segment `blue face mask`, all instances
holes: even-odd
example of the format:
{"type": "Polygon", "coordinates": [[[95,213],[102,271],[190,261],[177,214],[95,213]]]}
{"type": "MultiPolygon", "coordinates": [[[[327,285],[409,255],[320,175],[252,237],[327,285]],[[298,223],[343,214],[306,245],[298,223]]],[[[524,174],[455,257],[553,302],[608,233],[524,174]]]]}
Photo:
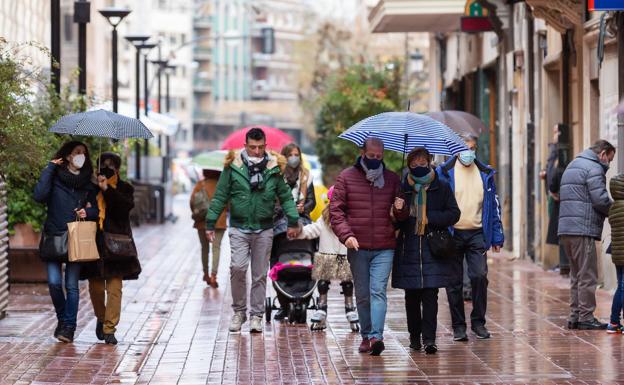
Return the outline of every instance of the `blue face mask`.
{"type": "Polygon", "coordinates": [[[378,159],[371,159],[366,156],[364,156],[363,159],[366,166],[369,170],[373,170],[377,169],[381,166],[382,162],[382,160],[378,159]]]}
{"type": "Polygon", "coordinates": [[[475,160],[476,158],[476,154],[474,150],[466,150],[459,153],[459,159],[462,164],[466,166],[470,166],[475,160]]]}

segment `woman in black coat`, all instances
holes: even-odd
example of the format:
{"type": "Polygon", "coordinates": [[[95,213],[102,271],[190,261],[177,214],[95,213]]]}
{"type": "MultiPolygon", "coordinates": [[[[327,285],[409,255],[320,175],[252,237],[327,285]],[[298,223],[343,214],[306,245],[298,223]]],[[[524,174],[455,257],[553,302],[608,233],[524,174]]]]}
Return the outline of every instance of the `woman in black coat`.
{"type": "Polygon", "coordinates": [[[81,279],[89,279],[89,291],[95,314],[97,318],[96,335],[99,340],[104,340],[106,344],[117,344],[115,332],[120,319],[122,291],[122,280],[136,280],[142,270],[137,255],[129,255],[124,257],[112,259],[108,256],[108,250],[104,243],[104,233],[132,236],[129,214],[134,206],[134,189],[130,184],[120,179],[119,172],[121,165],[121,158],[116,154],[108,152],[102,154],[98,162],[99,167],[98,184],[100,191],[97,197],[100,214],[98,224],[98,247],[101,257],[98,261],[86,264],[82,270],[81,279]]]}
{"type": "Polygon", "coordinates": [[[460,269],[457,265],[459,261],[452,255],[441,257],[432,255],[426,235],[430,230],[446,230],[460,219],[460,212],[453,193],[448,183],[440,180],[431,164],[432,157],[425,148],[415,148],[408,156],[409,172],[404,179],[403,188],[406,203],[411,210],[404,210],[405,216],[397,219],[400,230],[394,259],[392,287],[405,289],[405,302],[410,340],[410,348],[419,351],[421,347],[421,336],[427,354],[433,354],[438,350],[435,343],[437,323],[438,301],[438,288],[447,287],[461,280],[460,269]]]}
{"type": "MultiPolygon", "coordinates": [[[[98,216],[98,209],[96,201],[97,188],[93,182],[93,169],[87,146],[83,142],[71,141],[64,144],[44,169],[34,190],[33,198],[38,202],[47,204],[47,216],[43,230],[43,238],[57,238],[66,251],[68,224],[75,221],[77,217],[95,222],[98,216]]],[[[42,260],[46,263],[49,291],[57,315],[58,323],[53,335],[61,341],[68,343],[73,342],[76,325],[79,302],[79,277],[81,269],[81,263],[69,262],[66,252],[61,256],[61,249],[47,250],[44,245],[39,252],[42,260]],[[63,263],[65,263],[64,276],[63,280],[63,263]],[[65,290],[62,289],[65,282],[65,290]]]]}

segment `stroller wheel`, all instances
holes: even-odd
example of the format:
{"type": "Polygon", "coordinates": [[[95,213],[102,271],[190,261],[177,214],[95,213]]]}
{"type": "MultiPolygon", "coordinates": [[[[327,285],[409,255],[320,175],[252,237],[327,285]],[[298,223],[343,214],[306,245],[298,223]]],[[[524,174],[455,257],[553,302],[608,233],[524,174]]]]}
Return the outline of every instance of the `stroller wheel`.
{"type": "Polygon", "coordinates": [[[293,324],[297,319],[297,311],[296,306],[294,302],[292,302],[288,304],[288,319],[290,324],[293,324]]]}
{"type": "Polygon", "coordinates": [[[306,306],[302,306],[298,313],[297,323],[300,324],[306,324],[307,320],[307,310],[306,306]]]}
{"type": "Polygon", "coordinates": [[[266,322],[269,323],[271,322],[272,308],[272,302],[271,297],[267,297],[265,301],[265,314],[266,322]]]}

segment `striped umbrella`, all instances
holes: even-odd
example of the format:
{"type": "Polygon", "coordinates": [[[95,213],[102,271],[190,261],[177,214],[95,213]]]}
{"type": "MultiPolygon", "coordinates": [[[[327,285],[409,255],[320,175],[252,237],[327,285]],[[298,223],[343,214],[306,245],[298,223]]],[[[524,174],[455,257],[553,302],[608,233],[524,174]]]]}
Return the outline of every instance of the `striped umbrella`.
{"type": "Polygon", "coordinates": [[[60,134],[67,134],[77,136],[95,136],[115,139],[138,138],[148,139],[154,137],[150,131],[143,123],[136,119],[127,117],[110,111],[100,109],[67,115],[60,118],[48,131],[60,134]]]}
{"type": "Polygon", "coordinates": [[[462,139],[446,125],[425,115],[408,112],[387,112],[369,117],[357,123],[341,134],[339,137],[350,141],[362,148],[366,139],[370,137],[375,137],[383,140],[386,149],[406,154],[416,147],[423,147],[433,154],[448,155],[454,155],[467,149],[462,139]]]}

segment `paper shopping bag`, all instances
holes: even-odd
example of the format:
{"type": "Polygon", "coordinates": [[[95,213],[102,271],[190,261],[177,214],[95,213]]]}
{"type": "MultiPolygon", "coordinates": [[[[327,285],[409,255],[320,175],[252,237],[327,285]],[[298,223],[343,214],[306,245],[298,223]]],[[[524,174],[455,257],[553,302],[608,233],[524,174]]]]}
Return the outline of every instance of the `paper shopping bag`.
{"type": "Polygon", "coordinates": [[[94,261],[99,259],[99,254],[97,249],[96,240],[97,223],[90,221],[76,221],[68,223],[68,257],[70,262],[85,262],[94,261]]]}

